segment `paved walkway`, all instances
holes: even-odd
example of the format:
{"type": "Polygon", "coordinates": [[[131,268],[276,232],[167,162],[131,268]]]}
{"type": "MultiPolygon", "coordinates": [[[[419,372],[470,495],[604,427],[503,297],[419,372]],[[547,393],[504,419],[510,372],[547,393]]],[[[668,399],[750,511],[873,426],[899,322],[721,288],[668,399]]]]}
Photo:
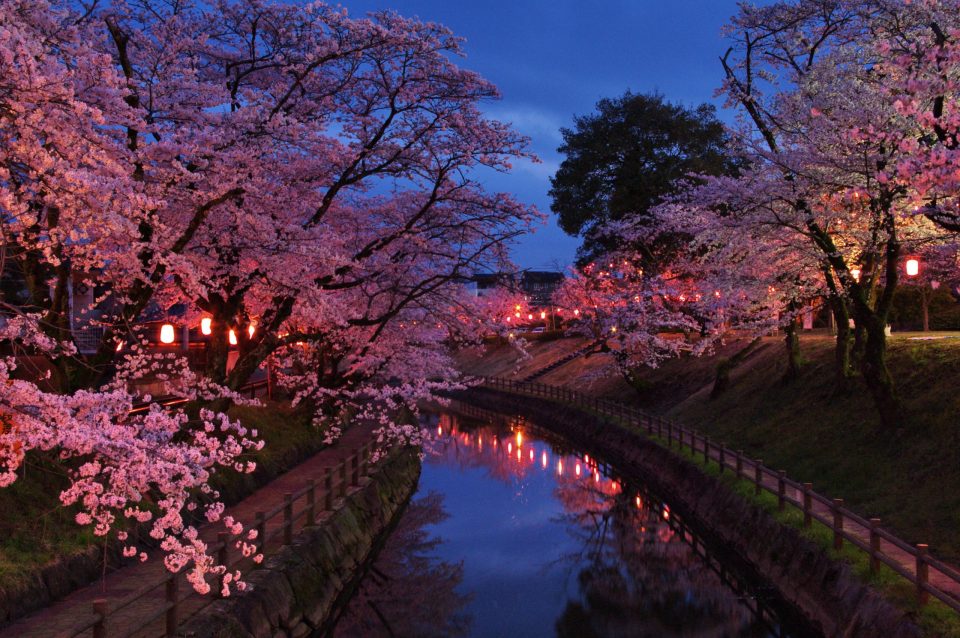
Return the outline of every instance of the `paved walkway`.
{"type": "MultiPolygon", "coordinates": [[[[136,562],[107,574],[106,578],[74,592],[56,603],[16,622],[0,631],[1,638],[45,638],[94,635],[91,629],[77,633],[75,628],[85,626],[93,617],[93,602],[98,599],[120,602],[149,587],[163,582],[167,576],[160,551],[154,551],[145,563],[136,562]]],[[[295,492],[307,486],[312,477],[321,485],[326,467],[335,467],[369,441],[375,425],[357,425],[347,431],[335,445],[318,453],[225,511],[225,515],[230,515],[247,526],[253,526],[258,511],[268,511],[283,503],[285,494],[295,492]]],[[[144,619],[154,615],[164,603],[165,590],[161,585],[155,591],[109,617],[108,636],[156,637],[164,635],[164,618],[163,614],[144,629],[140,629],[144,619]]],[[[181,623],[214,601],[213,595],[197,596],[182,575],[179,580],[180,604],[179,619],[181,623]]],[[[201,538],[210,543],[216,542],[217,533],[224,530],[220,523],[200,527],[201,538]]],[[[282,517],[277,516],[268,526],[267,533],[282,526],[282,517]]],[[[322,500],[318,494],[318,520],[322,520],[326,513],[321,514],[322,500]]],[[[279,538],[268,545],[267,552],[281,542],[279,538]]],[[[303,526],[302,517],[298,522],[298,528],[303,526]]]]}

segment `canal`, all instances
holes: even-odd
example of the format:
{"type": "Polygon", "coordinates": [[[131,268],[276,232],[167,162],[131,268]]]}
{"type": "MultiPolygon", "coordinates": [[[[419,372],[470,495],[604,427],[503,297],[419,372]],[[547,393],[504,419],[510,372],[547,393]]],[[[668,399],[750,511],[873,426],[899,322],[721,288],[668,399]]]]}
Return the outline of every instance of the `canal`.
{"type": "Polygon", "coordinates": [[[612,468],[521,417],[468,418],[441,414],[425,416],[425,423],[437,437],[425,457],[418,490],[337,623],[334,636],[372,636],[540,636],[759,637],[812,635],[808,629],[785,622],[774,597],[721,559],[666,504],[637,484],[627,484],[612,468]]]}

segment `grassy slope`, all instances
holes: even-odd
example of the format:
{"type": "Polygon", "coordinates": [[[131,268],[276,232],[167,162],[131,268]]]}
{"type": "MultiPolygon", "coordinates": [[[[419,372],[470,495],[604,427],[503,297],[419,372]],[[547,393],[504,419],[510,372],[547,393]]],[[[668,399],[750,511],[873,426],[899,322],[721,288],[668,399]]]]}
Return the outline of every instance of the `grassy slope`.
{"type": "Polygon", "coordinates": [[[832,379],[832,342],[827,339],[808,339],[802,344],[806,361],[800,380],[787,386],[779,381],[785,367],[779,348],[769,349],[736,375],[729,393],[710,401],[706,389],[694,394],[667,413],[677,421],[693,424],[716,437],[764,459],[767,465],[782,468],[798,480],[814,482],[815,488],[832,496],[841,497],[861,513],[880,517],[911,542],[928,542],[939,555],[960,560],[960,476],[960,392],[957,383],[960,372],[960,340],[924,342],[895,338],[890,343],[890,365],[906,408],[908,421],[898,432],[881,431],[869,396],[861,386],[848,396],[837,396],[832,379]]]}
{"type": "MultiPolygon", "coordinates": [[[[66,485],[62,470],[52,463],[31,458],[24,475],[10,487],[0,490],[0,548],[0,589],[14,587],[32,570],[43,567],[59,557],[75,555],[86,549],[95,539],[91,531],[76,525],[73,520],[74,510],[60,506],[57,495],[66,485]]],[[[258,471],[270,475],[276,475],[294,459],[320,447],[321,435],[310,424],[309,418],[280,404],[270,404],[263,408],[235,407],[230,413],[241,418],[245,426],[257,428],[266,442],[264,449],[257,454],[258,471]]],[[[254,481],[251,477],[229,472],[215,479],[226,501],[233,502],[253,487],[254,481]]]]}
{"type": "MultiPolygon", "coordinates": [[[[785,469],[792,478],[813,483],[816,490],[841,498],[865,516],[877,516],[910,542],[928,542],[935,554],[960,562],[960,400],[960,339],[916,342],[900,335],[890,339],[890,364],[910,420],[897,432],[881,431],[871,401],[859,384],[851,395],[836,395],[832,378],[832,340],[824,336],[805,336],[801,344],[805,361],[800,379],[787,386],[780,382],[785,366],[780,339],[770,338],[734,372],[729,392],[713,401],[708,398],[718,360],[737,351],[743,344],[730,344],[716,357],[670,361],[659,369],[644,372],[639,394],[617,377],[608,355],[597,355],[565,365],[540,380],[548,384],[563,385],[630,402],[683,423],[691,424],[773,467],[785,469]]],[[[536,370],[556,358],[534,345],[528,367],[536,370]]],[[[478,364],[475,358],[463,354],[460,365],[471,372],[478,364]]],[[[490,351],[486,357],[507,358],[504,347],[490,351]]]]}

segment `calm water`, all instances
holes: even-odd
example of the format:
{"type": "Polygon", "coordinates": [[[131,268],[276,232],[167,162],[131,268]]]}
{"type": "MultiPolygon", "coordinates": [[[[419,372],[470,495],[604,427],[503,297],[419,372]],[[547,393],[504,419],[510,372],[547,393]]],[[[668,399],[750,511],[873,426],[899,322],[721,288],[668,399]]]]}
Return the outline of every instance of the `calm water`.
{"type": "Polygon", "coordinates": [[[705,559],[703,546],[681,529],[667,506],[633,486],[624,486],[611,469],[521,419],[466,420],[445,415],[427,417],[438,439],[425,460],[418,491],[336,628],[336,636],[519,636],[626,636],[755,637],[808,635],[786,629],[758,600],[759,596],[713,558],[705,559]]]}

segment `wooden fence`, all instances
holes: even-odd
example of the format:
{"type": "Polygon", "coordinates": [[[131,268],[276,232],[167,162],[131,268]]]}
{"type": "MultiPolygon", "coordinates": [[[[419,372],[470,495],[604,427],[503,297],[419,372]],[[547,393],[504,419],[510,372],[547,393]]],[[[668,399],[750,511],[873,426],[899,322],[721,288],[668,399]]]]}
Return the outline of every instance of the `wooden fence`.
{"type": "MultiPolygon", "coordinates": [[[[244,521],[244,528],[257,530],[256,546],[259,553],[268,554],[272,543],[275,548],[293,543],[295,529],[315,525],[321,513],[333,511],[335,499],[346,498],[349,488],[359,486],[360,478],[368,476],[374,443],[368,442],[351,452],[349,456],[334,467],[327,467],[322,476],[311,478],[306,486],[295,492],[285,494],[283,502],[269,511],[256,512],[255,521],[244,521]]],[[[162,578],[119,600],[99,599],[93,602],[89,618],[59,636],[66,638],[92,634],[94,638],[123,638],[137,634],[162,619],[162,625],[156,633],[168,637],[177,636],[176,631],[183,618],[181,613],[185,602],[193,596],[190,590],[183,597],[180,593],[182,573],[168,573],[162,578]],[[111,630],[111,620],[126,610],[131,610],[136,606],[136,623],[125,622],[123,628],[111,630]],[[140,608],[148,603],[149,612],[140,608]]],[[[226,532],[219,532],[216,542],[208,545],[208,552],[215,554],[218,563],[227,566],[227,572],[253,564],[252,558],[242,556],[234,546],[237,539],[226,532]]],[[[222,589],[222,581],[215,584],[214,595],[222,589]]]]}
{"type": "Polygon", "coordinates": [[[591,396],[565,388],[534,382],[523,382],[495,377],[479,377],[484,386],[506,392],[543,398],[569,404],[618,420],[665,442],[668,447],[703,456],[704,461],[717,463],[721,472],[732,471],[738,479],[752,480],[757,495],[764,491],[776,495],[780,511],[789,506],[803,512],[803,527],[810,527],[815,519],[833,533],[833,547],[839,551],[847,541],[868,554],[871,572],[878,572],[882,563],[914,585],[919,604],[926,604],[932,595],[960,614],[960,571],[931,555],[926,544],[910,544],[881,527],[879,518],[865,519],[846,507],[842,498],[829,498],[814,491],[811,483],[801,483],[788,478],[784,470],[773,470],[763,465],[762,459],[748,459],[741,450],[732,450],[693,429],[646,413],[625,404],[591,396]]]}

